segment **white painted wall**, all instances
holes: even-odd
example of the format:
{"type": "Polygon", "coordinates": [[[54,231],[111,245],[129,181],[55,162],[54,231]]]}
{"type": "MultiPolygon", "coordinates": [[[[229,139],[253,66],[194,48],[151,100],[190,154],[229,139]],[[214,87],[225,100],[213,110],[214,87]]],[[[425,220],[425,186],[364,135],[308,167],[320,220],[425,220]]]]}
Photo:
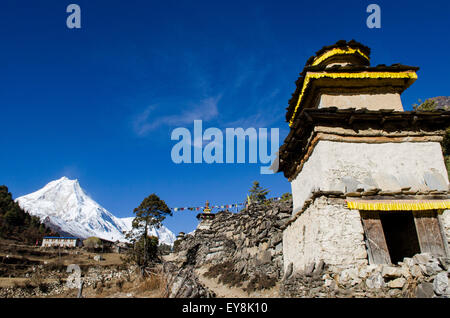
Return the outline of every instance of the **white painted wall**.
{"type": "Polygon", "coordinates": [[[288,264],[293,262],[293,268],[294,272],[304,270],[306,266],[312,263],[317,263],[322,259],[327,264],[331,266],[344,266],[354,264],[360,265],[364,264],[368,264],[367,258],[367,254],[364,241],[364,232],[360,218],[359,211],[354,210],[350,210],[346,207],[344,202],[338,203],[332,201],[324,197],[320,197],[291,224],[283,233],[283,252],[284,270],[286,271],[288,264]]]}
{"type": "Polygon", "coordinates": [[[448,187],[448,178],[440,144],[436,142],[415,142],[371,144],[365,143],[350,143],[320,140],[317,144],[311,156],[304,165],[302,170],[299,174],[291,183],[293,198],[293,214],[301,209],[305,201],[314,189],[319,189],[327,191],[336,190],[345,191],[341,180],[346,177],[352,177],[362,184],[372,184],[384,190],[395,190],[401,187],[410,186],[417,189],[426,188],[424,176],[431,173],[439,176],[448,187]]]}
{"type": "Polygon", "coordinates": [[[401,100],[400,94],[396,93],[386,93],[384,94],[381,93],[377,94],[345,94],[339,95],[321,94],[319,100],[318,104],[318,108],[334,107],[343,108],[366,108],[370,110],[391,109],[398,111],[403,111],[403,108],[401,100]]]}

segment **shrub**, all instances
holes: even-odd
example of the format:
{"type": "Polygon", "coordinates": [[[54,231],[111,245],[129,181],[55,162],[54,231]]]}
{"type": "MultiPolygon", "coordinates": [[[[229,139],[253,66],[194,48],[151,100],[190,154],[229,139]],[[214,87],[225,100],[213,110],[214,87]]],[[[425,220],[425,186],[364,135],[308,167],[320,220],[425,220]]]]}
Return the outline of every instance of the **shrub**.
{"type": "Polygon", "coordinates": [[[117,282],[116,280],[116,286],[120,289],[118,290],[122,290],[124,283],[124,281],[122,280],[118,280],[117,282]]]}
{"type": "Polygon", "coordinates": [[[217,264],[210,267],[208,271],[204,275],[205,277],[210,278],[217,278],[220,283],[233,287],[234,286],[238,287],[242,286],[242,282],[246,281],[249,277],[245,274],[241,274],[235,271],[233,263],[229,262],[225,262],[223,263],[217,264]]]}
{"type": "Polygon", "coordinates": [[[272,288],[276,283],[276,278],[268,276],[269,275],[262,274],[260,275],[258,274],[250,280],[247,286],[247,287],[243,289],[249,293],[257,290],[268,289],[272,288]]]}
{"type": "Polygon", "coordinates": [[[86,247],[87,250],[92,251],[102,248],[102,242],[100,238],[96,237],[90,237],[83,241],[83,246],[86,247]]]}

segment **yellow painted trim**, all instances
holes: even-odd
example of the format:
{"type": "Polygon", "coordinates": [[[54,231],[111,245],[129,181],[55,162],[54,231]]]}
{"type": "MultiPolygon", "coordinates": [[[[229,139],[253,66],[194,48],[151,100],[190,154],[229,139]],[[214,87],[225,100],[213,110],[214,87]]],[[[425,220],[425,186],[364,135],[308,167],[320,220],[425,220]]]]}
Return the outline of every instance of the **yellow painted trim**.
{"type": "Polygon", "coordinates": [[[406,211],[415,210],[413,211],[422,210],[450,209],[450,200],[403,200],[391,201],[387,200],[367,201],[359,200],[355,201],[347,200],[347,204],[349,209],[357,210],[376,211],[406,211]]]}
{"type": "Polygon", "coordinates": [[[326,78],[324,77],[336,79],[338,78],[342,79],[349,78],[353,79],[356,78],[363,79],[367,79],[374,78],[372,79],[387,78],[394,78],[413,79],[417,79],[417,74],[413,71],[408,72],[371,72],[349,73],[307,73],[304,80],[301,92],[289,124],[290,128],[292,126],[295,116],[297,112],[305,91],[311,79],[326,78]]]}
{"type": "Polygon", "coordinates": [[[312,64],[312,66],[318,65],[319,64],[330,57],[335,55],[348,54],[352,54],[357,53],[359,54],[367,60],[370,61],[370,58],[358,49],[348,48],[344,49],[338,48],[336,48],[326,52],[320,56],[316,57],[312,64]]]}

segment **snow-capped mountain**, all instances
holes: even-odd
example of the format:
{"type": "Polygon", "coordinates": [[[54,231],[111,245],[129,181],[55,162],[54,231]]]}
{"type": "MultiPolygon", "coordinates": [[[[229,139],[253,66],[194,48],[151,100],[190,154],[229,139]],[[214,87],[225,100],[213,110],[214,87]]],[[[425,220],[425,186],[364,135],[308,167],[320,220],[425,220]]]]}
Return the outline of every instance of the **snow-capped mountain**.
{"type": "MultiPolygon", "coordinates": [[[[160,243],[168,244],[169,245],[173,245],[173,244],[176,239],[176,237],[173,232],[170,231],[167,227],[163,226],[162,225],[159,229],[154,227],[150,228],[148,232],[149,235],[158,237],[160,243]]],[[[125,225],[127,229],[131,229],[134,217],[129,217],[127,218],[122,218],[120,219],[125,225]]]]}
{"type": "MultiPolygon", "coordinates": [[[[23,209],[32,215],[37,216],[48,226],[62,234],[75,236],[81,238],[86,238],[92,236],[96,236],[107,240],[116,241],[125,241],[125,232],[130,230],[133,217],[125,218],[118,218],[101,206],[87,195],[80,186],[78,180],[71,180],[63,176],[62,178],[49,183],[41,189],[30,194],[17,198],[16,201],[23,209]]],[[[163,226],[160,229],[152,228],[150,234],[158,236],[160,243],[172,245],[176,238],[170,230],[163,226]]]]}

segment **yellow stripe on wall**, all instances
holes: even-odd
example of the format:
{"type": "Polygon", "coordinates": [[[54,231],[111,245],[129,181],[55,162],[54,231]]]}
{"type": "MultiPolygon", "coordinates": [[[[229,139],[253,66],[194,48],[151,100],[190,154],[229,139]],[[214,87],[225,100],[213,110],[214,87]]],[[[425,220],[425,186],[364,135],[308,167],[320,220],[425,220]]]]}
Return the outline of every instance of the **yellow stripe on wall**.
{"type": "Polygon", "coordinates": [[[413,79],[417,79],[417,73],[410,71],[408,72],[372,72],[350,73],[307,73],[304,80],[301,92],[300,92],[298,100],[289,124],[290,128],[292,125],[295,117],[299,107],[304,94],[311,79],[327,78],[338,79],[375,79],[390,78],[413,79]]]}
{"type": "Polygon", "coordinates": [[[379,210],[384,211],[391,211],[414,210],[427,210],[446,209],[450,209],[450,200],[441,200],[419,201],[413,200],[391,201],[353,201],[347,200],[347,204],[349,209],[360,210],[375,211],[379,210]]]}
{"type": "Polygon", "coordinates": [[[319,64],[330,57],[335,55],[350,54],[358,53],[359,54],[367,60],[370,61],[370,58],[358,49],[354,49],[350,48],[343,49],[339,48],[335,48],[317,57],[316,58],[312,64],[314,66],[319,64]]]}

